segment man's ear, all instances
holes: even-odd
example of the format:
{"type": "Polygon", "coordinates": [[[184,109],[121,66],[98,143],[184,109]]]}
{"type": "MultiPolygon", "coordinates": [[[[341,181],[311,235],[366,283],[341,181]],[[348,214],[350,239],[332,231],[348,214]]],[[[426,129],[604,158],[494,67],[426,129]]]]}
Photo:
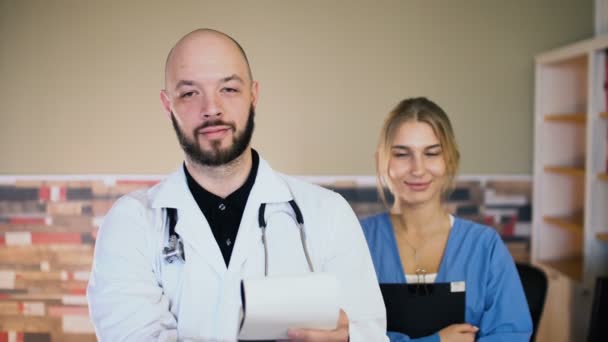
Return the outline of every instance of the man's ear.
{"type": "Polygon", "coordinates": [[[160,92],[160,97],[162,105],[168,118],[170,118],[172,110],[171,109],[171,104],[169,99],[169,95],[167,94],[166,90],[162,89],[160,92]]]}
{"type": "Polygon", "coordinates": [[[256,107],[258,101],[259,95],[259,85],[257,81],[252,81],[251,89],[252,101],[253,106],[256,107]]]}

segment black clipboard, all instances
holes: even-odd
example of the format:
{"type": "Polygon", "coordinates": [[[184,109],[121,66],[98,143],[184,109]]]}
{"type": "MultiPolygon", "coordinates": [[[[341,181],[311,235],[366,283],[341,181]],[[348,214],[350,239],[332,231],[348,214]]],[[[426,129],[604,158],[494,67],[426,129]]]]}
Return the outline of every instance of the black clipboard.
{"type": "Polygon", "coordinates": [[[380,287],[386,308],[387,318],[387,330],[406,334],[411,338],[417,338],[431,335],[451,324],[465,323],[465,303],[466,295],[464,282],[452,282],[450,283],[429,283],[403,284],[381,283],[380,287]]]}

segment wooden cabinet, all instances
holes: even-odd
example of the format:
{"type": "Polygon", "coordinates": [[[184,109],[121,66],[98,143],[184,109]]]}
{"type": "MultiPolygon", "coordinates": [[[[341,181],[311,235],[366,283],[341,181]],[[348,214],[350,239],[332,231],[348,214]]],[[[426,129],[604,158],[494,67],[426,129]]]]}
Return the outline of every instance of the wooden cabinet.
{"type": "Polygon", "coordinates": [[[548,336],[549,330],[542,327],[548,321],[554,321],[550,325],[555,329],[558,323],[557,317],[568,317],[569,324],[559,323],[560,329],[568,328],[564,333],[571,340],[585,340],[592,289],[596,276],[608,274],[608,118],[604,85],[606,81],[606,57],[608,46],[608,34],[544,53],[536,57],[535,66],[534,168],[533,199],[534,206],[531,251],[532,261],[547,270],[550,277],[550,286],[545,314],[539,332],[539,340],[555,340],[556,336],[548,336]]]}

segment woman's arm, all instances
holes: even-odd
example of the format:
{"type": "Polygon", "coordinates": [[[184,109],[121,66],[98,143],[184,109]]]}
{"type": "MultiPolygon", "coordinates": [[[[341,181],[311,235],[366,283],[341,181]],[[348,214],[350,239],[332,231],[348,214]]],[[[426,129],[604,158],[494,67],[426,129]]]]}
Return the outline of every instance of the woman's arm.
{"type": "Polygon", "coordinates": [[[506,341],[510,342],[529,341],[532,331],[532,323],[528,305],[514,262],[508,250],[499,235],[495,233],[493,248],[491,254],[489,275],[487,280],[484,307],[484,312],[479,325],[478,342],[493,342],[506,341]]]}

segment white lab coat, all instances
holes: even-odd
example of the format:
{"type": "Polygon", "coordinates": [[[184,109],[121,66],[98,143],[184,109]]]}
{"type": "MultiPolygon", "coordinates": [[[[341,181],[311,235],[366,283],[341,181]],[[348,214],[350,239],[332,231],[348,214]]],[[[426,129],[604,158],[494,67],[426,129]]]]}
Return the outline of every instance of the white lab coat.
{"type": "Polygon", "coordinates": [[[293,213],[286,203],[293,195],[304,216],[307,244],[315,270],[335,274],[341,287],[339,300],[350,321],[350,341],[385,341],[386,324],[385,311],[369,252],[359,222],[345,200],[334,192],[276,173],[260,157],[259,170],[245,208],[228,269],[207,221],[188,189],[183,167],[151,189],[132,193],[119,199],[104,219],[97,238],[93,267],[87,291],[91,318],[100,341],[173,341],[180,340],[233,341],[237,339],[240,310],[240,281],[249,277],[258,277],[264,275],[264,252],[257,215],[260,203],[270,203],[266,208],[269,275],[295,275],[309,272],[293,213]],[[165,263],[161,253],[167,241],[168,233],[164,211],[166,207],[177,208],[178,218],[176,232],[183,238],[186,262],[165,263]]]}

